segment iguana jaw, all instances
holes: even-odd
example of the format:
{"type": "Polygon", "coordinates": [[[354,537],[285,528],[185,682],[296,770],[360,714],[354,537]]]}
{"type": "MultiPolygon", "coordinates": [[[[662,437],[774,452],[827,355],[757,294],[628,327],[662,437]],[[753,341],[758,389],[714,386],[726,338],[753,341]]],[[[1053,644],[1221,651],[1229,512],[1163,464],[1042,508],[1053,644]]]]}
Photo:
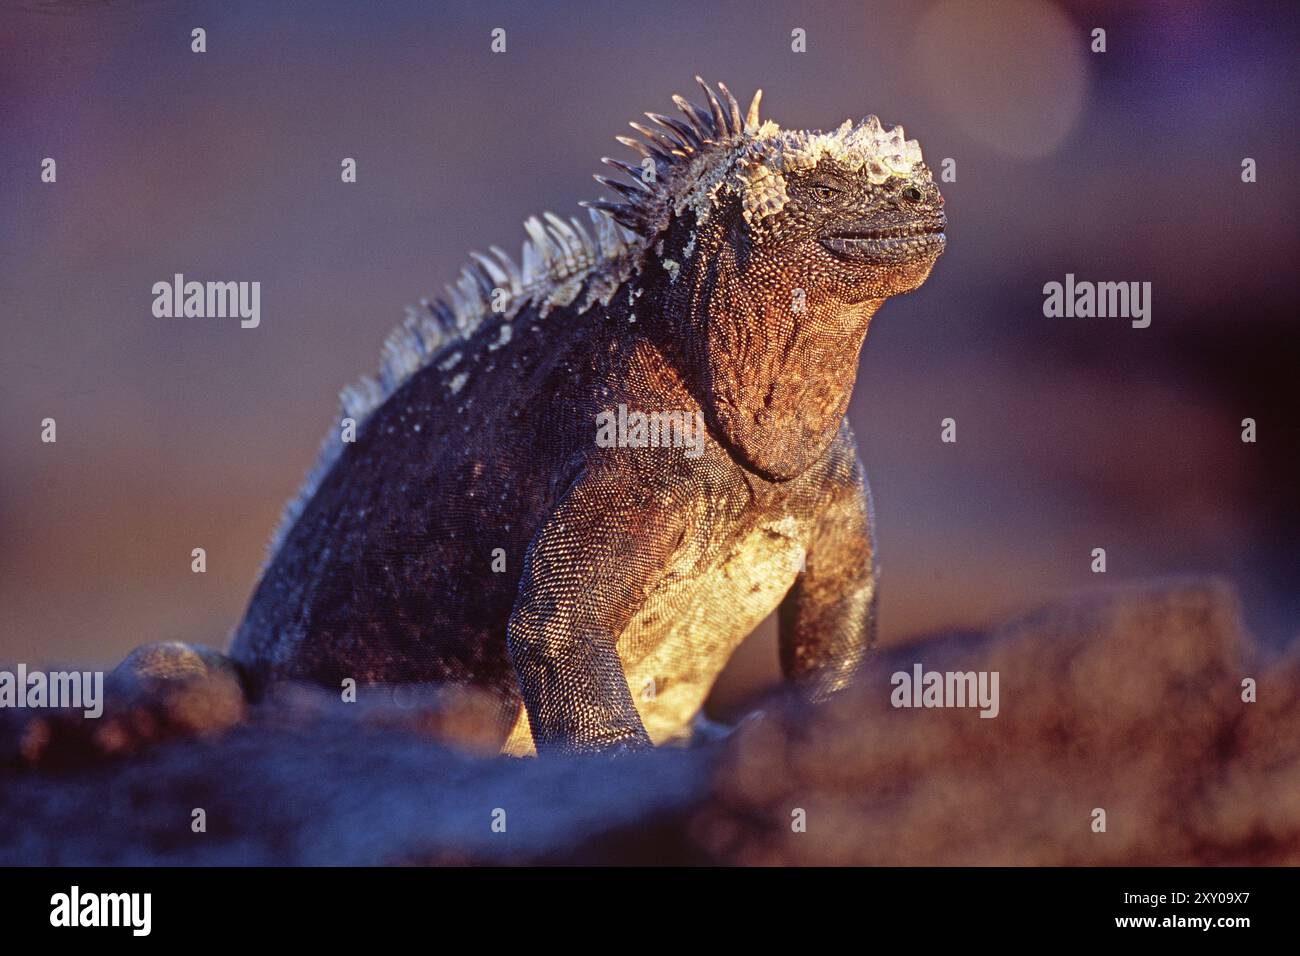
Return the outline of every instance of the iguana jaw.
{"type": "Polygon", "coordinates": [[[945,232],[946,222],[943,217],[882,225],[863,225],[835,231],[822,236],[819,241],[823,248],[842,260],[855,263],[883,263],[925,257],[936,256],[943,251],[946,241],[945,232]]]}

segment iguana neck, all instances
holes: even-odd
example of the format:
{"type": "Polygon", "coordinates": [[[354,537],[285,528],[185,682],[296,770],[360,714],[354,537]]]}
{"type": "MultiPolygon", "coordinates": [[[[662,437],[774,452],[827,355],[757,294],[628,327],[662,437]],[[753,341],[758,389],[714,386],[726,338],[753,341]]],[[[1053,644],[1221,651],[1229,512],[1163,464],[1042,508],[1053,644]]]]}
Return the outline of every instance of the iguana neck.
{"type": "Polygon", "coordinates": [[[690,239],[666,240],[662,251],[635,279],[636,313],[645,333],[681,373],[682,379],[705,412],[709,426],[740,463],[768,480],[787,480],[801,474],[821,457],[833,438],[846,411],[856,377],[859,353],[872,317],[884,300],[874,299],[850,303],[828,293],[793,262],[786,269],[757,276],[745,272],[744,249],[716,230],[700,230],[689,258],[681,252],[690,239]],[[755,287],[764,290],[760,297],[750,293],[755,287]]]}

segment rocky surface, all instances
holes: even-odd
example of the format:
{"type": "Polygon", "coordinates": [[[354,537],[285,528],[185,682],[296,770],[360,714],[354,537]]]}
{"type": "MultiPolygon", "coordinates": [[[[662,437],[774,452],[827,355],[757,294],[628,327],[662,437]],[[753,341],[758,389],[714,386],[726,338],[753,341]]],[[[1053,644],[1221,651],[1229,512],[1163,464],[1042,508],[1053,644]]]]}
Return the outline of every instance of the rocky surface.
{"type": "Polygon", "coordinates": [[[859,686],[825,707],[805,710],[777,698],[723,741],[629,757],[523,760],[485,756],[472,742],[475,702],[409,693],[348,705],[301,688],[288,689],[246,713],[232,684],[210,679],[178,691],[161,713],[119,708],[102,718],[89,741],[63,733],[57,720],[0,728],[0,864],[395,864],[399,863],[1094,864],[1300,864],[1300,654],[1265,659],[1243,629],[1232,590],[1213,579],[1163,583],[1048,607],[989,634],[938,638],[879,654],[859,686]],[[902,709],[891,706],[891,675],[920,663],[928,671],[998,671],[999,714],[982,720],[975,709],[902,709]],[[1244,678],[1256,680],[1258,702],[1242,701],[1244,678]],[[1106,810],[1106,832],[1093,831],[1095,809],[1106,810]],[[194,810],[204,810],[206,832],[193,831],[194,810]],[[452,749],[447,736],[472,744],[452,749]]]}

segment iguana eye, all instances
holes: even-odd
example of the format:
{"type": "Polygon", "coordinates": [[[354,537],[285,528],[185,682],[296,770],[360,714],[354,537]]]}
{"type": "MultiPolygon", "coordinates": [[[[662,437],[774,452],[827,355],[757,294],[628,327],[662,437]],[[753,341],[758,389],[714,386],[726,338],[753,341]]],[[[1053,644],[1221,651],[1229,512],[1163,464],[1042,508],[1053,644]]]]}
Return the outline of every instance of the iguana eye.
{"type": "Polygon", "coordinates": [[[921,191],[915,186],[907,186],[902,192],[902,196],[909,201],[914,202],[920,201],[922,197],[921,191]]]}
{"type": "Polygon", "coordinates": [[[839,190],[825,183],[813,183],[808,186],[808,190],[815,199],[822,202],[829,202],[834,200],[839,194],[839,190]]]}

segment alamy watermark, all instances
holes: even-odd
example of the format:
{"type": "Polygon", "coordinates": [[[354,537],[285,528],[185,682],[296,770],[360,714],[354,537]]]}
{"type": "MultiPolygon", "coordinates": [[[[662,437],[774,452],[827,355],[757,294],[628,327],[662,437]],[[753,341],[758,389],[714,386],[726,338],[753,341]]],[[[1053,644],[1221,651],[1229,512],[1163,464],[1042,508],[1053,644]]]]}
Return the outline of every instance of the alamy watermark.
{"type": "Polygon", "coordinates": [[[951,708],[980,707],[980,718],[995,718],[1000,711],[999,694],[999,671],[981,671],[953,672],[925,671],[920,663],[915,663],[911,672],[897,671],[891,677],[891,683],[894,687],[890,699],[895,708],[951,708]]]}
{"type": "Polygon", "coordinates": [[[616,410],[604,410],[596,416],[596,446],[603,448],[623,447],[638,448],[684,448],[685,457],[692,459],[700,457],[704,449],[705,426],[702,411],[663,410],[650,412],[629,411],[627,405],[619,404],[616,410]]]}
{"type": "Polygon", "coordinates": [[[183,274],[176,273],[171,282],[161,281],[152,284],[153,299],[152,314],[159,318],[228,318],[239,317],[241,328],[256,328],[260,323],[260,281],[186,281],[183,274]]]}
{"type": "Polygon", "coordinates": [[[1151,323],[1151,282],[1108,282],[1076,281],[1073,273],[1067,273],[1064,283],[1052,281],[1043,286],[1043,314],[1050,318],[1063,317],[1074,318],[1107,317],[1129,318],[1133,328],[1148,328],[1151,323]]]}
{"type": "Polygon", "coordinates": [[[103,689],[104,675],[102,671],[51,671],[29,670],[26,664],[19,663],[16,671],[0,670],[0,708],[44,708],[81,709],[85,718],[99,718],[103,712],[103,689]]]}
{"type": "Polygon", "coordinates": [[[128,927],[136,937],[150,936],[152,894],[147,892],[117,893],[83,893],[77,885],[73,885],[68,893],[56,893],[51,898],[50,925],[56,927],[128,927]]]}

